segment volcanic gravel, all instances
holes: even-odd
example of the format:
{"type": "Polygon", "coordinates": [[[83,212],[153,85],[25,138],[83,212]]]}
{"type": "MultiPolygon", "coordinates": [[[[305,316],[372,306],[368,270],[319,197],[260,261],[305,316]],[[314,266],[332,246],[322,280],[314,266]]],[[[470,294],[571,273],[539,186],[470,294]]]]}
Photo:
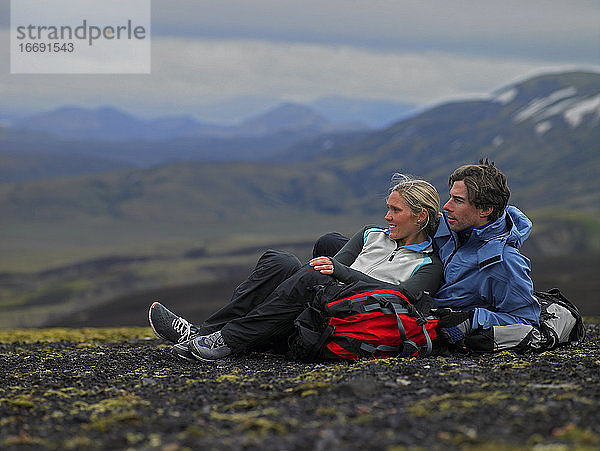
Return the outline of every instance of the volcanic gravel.
{"type": "Polygon", "coordinates": [[[424,358],[367,360],[354,363],[299,363],[279,354],[256,353],[209,363],[179,361],[165,342],[154,338],[111,341],[0,342],[0,449],[163,449],[334,450],[459,449],[600,449],[600,324],[587,321],[587,339],[582,343],[540,353],[453,354],[424,358]]]}

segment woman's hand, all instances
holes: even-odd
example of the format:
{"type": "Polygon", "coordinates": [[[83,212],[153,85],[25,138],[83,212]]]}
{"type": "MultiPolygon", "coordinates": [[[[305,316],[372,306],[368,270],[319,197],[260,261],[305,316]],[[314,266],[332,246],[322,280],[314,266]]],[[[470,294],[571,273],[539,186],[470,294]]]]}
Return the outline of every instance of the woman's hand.
{"type": "Polygon", "coordinates": [[[315,270],[327,275],[332,275],[334,271],[334,267],[333,262],[329,257],[318,257],[310,260],[309,265],[313,267],[315,270]]]}

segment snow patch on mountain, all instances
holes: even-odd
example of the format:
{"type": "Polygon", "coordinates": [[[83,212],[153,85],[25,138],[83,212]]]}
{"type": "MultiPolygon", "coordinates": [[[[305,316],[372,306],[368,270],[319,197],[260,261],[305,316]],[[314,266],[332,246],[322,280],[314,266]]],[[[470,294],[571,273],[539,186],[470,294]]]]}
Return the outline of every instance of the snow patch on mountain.
{"type": "Polygon", "coordinates": [[[533,100],[525,107],[516,113],[515,118],[515,122],[522,122],[529,119],[537,119],[536,116],[543,114],[548,107],[564,99],[575,96],[577,92],[576,87],[570,87],[564,89],[558,90],[543,98],[536,98],[533,100]]]}
{"type": "Polygon", "coordinates": [[[539,113],[536,117],[537,120],[544,120],[550,117],[560,115],[567,110],[573,105],[577,103],[578,98],[570,98],[559,102],[545,109],[539,113]]]}
{"type": "Polygon", "coordinates": [[[594,121],[600,122],[600,95],[589,97],[576,96],[577,92],[576,87],[570,87],[564,89],[558,90],[543,98],[535,98],[524,107],[515,113],[513,120],[518,123],[528,120],[532,120],[536,122],[535,130],[538,135],[542,135],[552,128],[552,124],[548,119],[555,117],[561,116],[571,128],[575,128],[581,125],[585,116],[594,114],[594,121]]]}
{"type": "Polygon", "coordinates": [[[518,89],[513,87],[505,91],[500,92],[499,94],[495,96],[493,100],[503,105],[506,105],[513,101],[516,97],[518,93],[518,89]]]}
{"type": "Polygon", "coordinates": [[[580,125],[585,115],[595,113],[595,117],[596,119],[600,118],[600,95],[580,101],[573,105],[564,112],[563,116],[572,128],[575,128],[580,125]]]}
{"type": "Polygon", "coordinates": [[[544,121],[536,125],[535,130],[538,135],[542,135],[552,128],[552,125],[550,121],[544,121]]]}
{"type": "Polygon", "coordinates": [[[504,143],[504,139],[499,135],[495,136],[492,142],[492,144],[494,147],[498,147],[502,145],[504,143]]]}

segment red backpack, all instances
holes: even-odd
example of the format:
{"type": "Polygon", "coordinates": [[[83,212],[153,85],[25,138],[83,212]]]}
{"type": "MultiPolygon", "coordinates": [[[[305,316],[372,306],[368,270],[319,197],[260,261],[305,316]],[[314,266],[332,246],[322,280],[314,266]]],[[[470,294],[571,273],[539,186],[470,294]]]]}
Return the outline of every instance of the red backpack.
{"type": "Polygon", "coordinates": [[[290,339],[290,348],[294,356],[303,360],[323,359],[328,360],[355,360],[361,358],[380,358],[418,355],[431,353],[437,336],[435,328],[439,319],[424,316],[415,305],[419,305],[420,310],[428,312],[431,305],[431,298],[425,295],[410,302],[408,293],[395,287],[383,284],[377,285],[361,281],[348,285],[334,297],[308,306],[295,321],[295,332],[290,339]]]}

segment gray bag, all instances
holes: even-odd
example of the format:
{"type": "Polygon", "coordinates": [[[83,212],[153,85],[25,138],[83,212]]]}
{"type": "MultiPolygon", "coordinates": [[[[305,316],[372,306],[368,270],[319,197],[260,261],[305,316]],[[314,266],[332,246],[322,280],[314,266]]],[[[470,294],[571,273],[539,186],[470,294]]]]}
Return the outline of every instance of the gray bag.
{"type": "Polygon", "coordinates": [[[546,291],[537,291],[533,293],[541,306],[539,328],[524,324],[516,324],[500,326],[494,326],[466,337],[465,342],[467,348],[477,351],[494,351],[505,350],[526,351],[530,350],[541,351],[554,349],[560,345],[579,342],[585,338],[585,330],[581,316],[576,306],[570,301],[556,287],[546,291]]]}
{"type": "Polygon", "coordinates": [[[570,301],[557,288],[553,288],[546,292],[535,292],[534,294],[540,303],[541,307],[540,324],[540,328],[543,335],[543,349],[553,349],[562,344],[565,344],[583,341],[585,337],[585,330],[581,316],[576,306],[570,301]]]}

